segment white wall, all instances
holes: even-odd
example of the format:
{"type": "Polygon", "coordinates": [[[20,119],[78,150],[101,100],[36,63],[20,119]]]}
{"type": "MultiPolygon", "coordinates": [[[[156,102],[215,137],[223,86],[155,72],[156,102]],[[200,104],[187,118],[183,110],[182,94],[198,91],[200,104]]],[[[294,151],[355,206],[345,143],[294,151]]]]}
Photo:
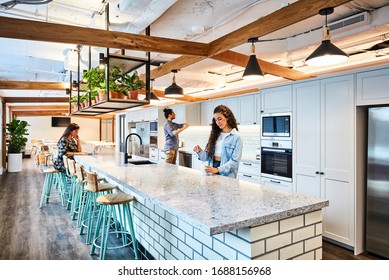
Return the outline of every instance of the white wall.
{"type": "MultiPolygon", "coordinates": [[[[27,146],[31,145],[31,139],[41,139],[52,140],[55,142],[59,140],[65,129],[65,127],[51,127],[51,117],[45,117],[18,117],[18,119],[27,121],[30,125],[28,129],[29,134],[27,138],[29,138],[27,146]]],[[[100,133],[100,121],[99,119],[71,117],[71,122],[77,123],[80,127],[79,135],[81,140],[88,141],[99,141],[100,133]]]]}

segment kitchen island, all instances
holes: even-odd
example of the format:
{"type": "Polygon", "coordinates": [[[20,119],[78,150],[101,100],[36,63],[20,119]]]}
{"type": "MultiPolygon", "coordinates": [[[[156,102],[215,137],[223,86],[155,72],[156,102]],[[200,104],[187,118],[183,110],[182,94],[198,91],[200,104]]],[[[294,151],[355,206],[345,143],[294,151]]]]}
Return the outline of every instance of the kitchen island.
{"type": "MultiPolygon", "coordinates": [[[[135,165],[130,163],[124,164],[123,153],[109,152],[100,155],[92,156],[76,156],[75,159],[87,169],[94,171],[112,183],[117,185],[119,190],[135,196],[136,200],[133,204],[133,213],[137,240],[141,245],[141,251],[146,258],[151,255],[155,259],[310,259],[322,259],[322,208],[328,206],[328,201],[293,193],[275,190],[271,188],[222,176],[203,176],[200,171],[184,167],[163,163],[135,165]]],[[[130,161],[144,160],[144,158],[134,157],[130,161]]]]}

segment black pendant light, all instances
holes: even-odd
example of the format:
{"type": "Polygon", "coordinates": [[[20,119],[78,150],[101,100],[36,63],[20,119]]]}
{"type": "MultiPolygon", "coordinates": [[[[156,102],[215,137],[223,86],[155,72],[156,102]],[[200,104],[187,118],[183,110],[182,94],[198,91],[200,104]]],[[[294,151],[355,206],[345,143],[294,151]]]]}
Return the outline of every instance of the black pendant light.
{"type": "Polygon", "coordinates": [[[323,39],[321,44],[305,61],[307,65],[312,66],[322,66],[335,64],[345,62],[349,57],[347,54],[330,42],[330,31],[327,25],[327,15],[332,14],[335,8],[330,7],[328,8],[320,9],[319,14],[321,15],[325,15],[325,25],[323,28],[323,39]]]}
{"type": "MultiPolygon", "coordinates": [[[[150,102],[155,101],[160,101],[160,99],[154,94],[153,89],[153,85],[154,79],[151,79],[150,82],[151,82],[150,89],[150,102]]],[[[147,101],[147,98],[143,99],[147,101]]]]}
{"type": "Polygon", "coordinates": [[[254,42],[258,42],[258,38],[251,38],[247,41],[253,44],[251,46],[250,56],[244,72],[242,78],[246,80],[255,80],[263,78],[264,75],[259,65],[255,52],[255,47],[254,42]]]}
{"type": "Polygon", "coordinates": [[[182,88],[176,84],[175,77],[175,73],[179,72],[177,71],[179,70],[172,70],[173,74],[172,85],[166,88],[164,92],[165,96],[172,97],[182,97],[184,93],[182,88]]]}

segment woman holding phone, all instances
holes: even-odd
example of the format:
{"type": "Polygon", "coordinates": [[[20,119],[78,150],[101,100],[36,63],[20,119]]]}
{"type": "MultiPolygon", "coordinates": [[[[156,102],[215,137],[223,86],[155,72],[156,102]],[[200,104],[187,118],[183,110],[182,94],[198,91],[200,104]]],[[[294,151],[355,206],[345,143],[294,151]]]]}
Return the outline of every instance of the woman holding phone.
{"type": "Polygon", "coordinates": [[[73,156],[79,154],[85,154],[82,151],[81,141],[80,140],[78,134],[80,127],[75,123],[70,123],[67,127],[63,133],[57,144],[58,148],[58,155],[56,160],[54,163],[54,168],[61,172],[66,173],[66,171],[63,160],[63,156],[65,155],[73,160],[73,156]]]}

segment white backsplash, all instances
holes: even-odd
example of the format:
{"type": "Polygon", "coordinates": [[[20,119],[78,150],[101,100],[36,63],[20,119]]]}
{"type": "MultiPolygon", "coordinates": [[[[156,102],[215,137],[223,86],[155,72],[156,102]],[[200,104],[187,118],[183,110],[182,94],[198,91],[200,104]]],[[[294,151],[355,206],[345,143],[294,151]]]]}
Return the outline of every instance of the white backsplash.
{"type": "MultiPolygon", "coordinates": [[[[242,159],[255,160],[256,150],[260,145],[260,125],[239,125],[238,128],[243,141],[242,159]]],[[[204,148],[208,140],[211,128],[210,126],[190,126],[179,135],[180,139],[183,143],[183,148],[188,149],[193,149],[194,145],[199,145],[204,148]]]]}

